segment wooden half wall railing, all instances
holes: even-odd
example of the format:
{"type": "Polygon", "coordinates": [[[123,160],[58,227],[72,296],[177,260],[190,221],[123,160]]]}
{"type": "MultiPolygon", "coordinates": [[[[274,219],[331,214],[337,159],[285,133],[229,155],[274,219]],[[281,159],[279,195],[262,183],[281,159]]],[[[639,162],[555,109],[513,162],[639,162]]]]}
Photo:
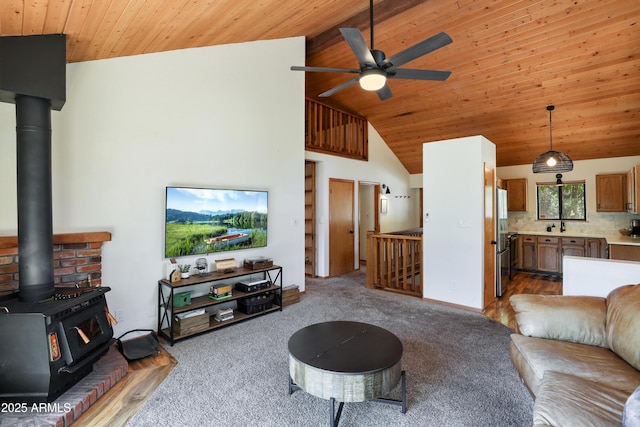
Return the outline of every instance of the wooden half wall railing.
{"type": "Polygon", "coordinates": [[[422,228],[389,233],[376,233],[370,230],[367,234],[367,254],[366,258],[367,270],[367,287],[382,289],[422,297],[423,293],[422,272],[422,233],[422,228]]]}
{"type": "Polygon", "coordinates": [[[361,160],[368,160],[368,129],[367,120],[363,117],[338,110],[310,99],[306,99],[305,124],[305,149],[345,157],[361,160]]]}

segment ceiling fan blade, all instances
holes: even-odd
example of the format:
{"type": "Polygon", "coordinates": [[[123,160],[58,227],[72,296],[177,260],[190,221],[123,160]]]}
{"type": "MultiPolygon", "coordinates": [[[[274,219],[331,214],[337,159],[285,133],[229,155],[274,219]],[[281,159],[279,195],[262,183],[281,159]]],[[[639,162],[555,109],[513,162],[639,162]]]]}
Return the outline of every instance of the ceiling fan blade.
{"type": "Polygon", "coordinates": [[[377,91],[377,92],[379,99],[383,101],[392,97],[393,95],[388,84],[385,84],[385,86],[377,91]]]}
{"type": "Polygon", "coordinates": [[[359,81],[359,76],[357,76],[350,80],[329,90],[318,95],[318,97],[328,97],[354,84],[359,81]]]}
{"type": "Polygon", "coordinates": [[[398,67],[415,59],[449,44],[453,42],[450,36],[444,32],[441,32],[394,55],[387,59],[384,64],[387,68],[398,67]]]}
{"type": "Polygon", "coordinates": [[[339,68],[321,67],[294,66],[291,66],[290,70],[297,71],[317,72],[321,72],[356,73],[360,73],[360,70],[356,69],[339,68]]]}
{"type": "Polygon", "coordinates": [[[340,28],[340,31],[354,53],[361,67],[377,67],[375,60],[359,29],[355,28],[340,28]]]}
{"type": "Polygon", "coordinates": [[[394,69],[386,73],[389,78],[405,79],[418,80],[428,80],[443,81],[447,79],[450,75],[451,71],[428,70],[410,69],[394,69]]]}

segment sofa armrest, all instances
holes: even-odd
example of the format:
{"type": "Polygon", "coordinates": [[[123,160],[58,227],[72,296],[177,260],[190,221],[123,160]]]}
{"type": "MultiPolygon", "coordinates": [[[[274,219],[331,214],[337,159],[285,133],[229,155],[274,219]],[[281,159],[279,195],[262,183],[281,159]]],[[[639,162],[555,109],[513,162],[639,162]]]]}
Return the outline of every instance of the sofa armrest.
{"type": "Polygon", "coordinates": [[[534,337],[559,340],[608,348],[605,330],[607,309],[606,300],[600,297],[583,296],[540,295],[521,294],[511,296],[510,303],[516,314],[517,331],[523,335],[534,337]]]}

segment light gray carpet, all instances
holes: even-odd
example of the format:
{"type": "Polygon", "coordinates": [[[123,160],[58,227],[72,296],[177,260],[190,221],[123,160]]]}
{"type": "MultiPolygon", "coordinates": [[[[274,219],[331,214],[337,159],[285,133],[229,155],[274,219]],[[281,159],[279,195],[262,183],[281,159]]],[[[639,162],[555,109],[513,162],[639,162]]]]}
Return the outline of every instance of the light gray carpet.
{"type": "MultiPolygon", "coordinates": [[[[277,312],[177,343],[167,349],[180,362],[127,426],[326,426],[329,422],[329,402],[297,390],[288,396],[288,339],[296,331],[310,324],[334,320],[351,320],[369,323],[385,328],[398,336],[404,347],[402,363],[407,375],[408,411],[402,415],[400,407],[373,402],[345,404],[339,426],[531,426],[533,401],[509,360],[508,352],[510,329],[479,314],[426,302],[416,298],[366,289],[362,272],[326,280],[308,280],[300,302],[277,312]]],[[[390,397],[399,399],[399,385],[390,397]]]]}

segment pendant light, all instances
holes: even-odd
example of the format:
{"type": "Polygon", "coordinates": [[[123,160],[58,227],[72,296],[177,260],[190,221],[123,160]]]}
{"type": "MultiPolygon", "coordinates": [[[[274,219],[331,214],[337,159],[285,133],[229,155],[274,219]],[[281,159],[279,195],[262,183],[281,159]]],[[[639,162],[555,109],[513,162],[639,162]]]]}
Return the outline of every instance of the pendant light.
{"type": "Polygon", "coordinates": [[[568,172],[573,170],[573,163],[569,156],[562,152],[553,151],[552,144],[552,112],[555,108],[552,104],[546,107],[549,112],[549,118],[550,150],[538,156],[535,160],[532,167],[534,173],[543,173],[547,172],[551,173],[556,172],[568,172]]]}

